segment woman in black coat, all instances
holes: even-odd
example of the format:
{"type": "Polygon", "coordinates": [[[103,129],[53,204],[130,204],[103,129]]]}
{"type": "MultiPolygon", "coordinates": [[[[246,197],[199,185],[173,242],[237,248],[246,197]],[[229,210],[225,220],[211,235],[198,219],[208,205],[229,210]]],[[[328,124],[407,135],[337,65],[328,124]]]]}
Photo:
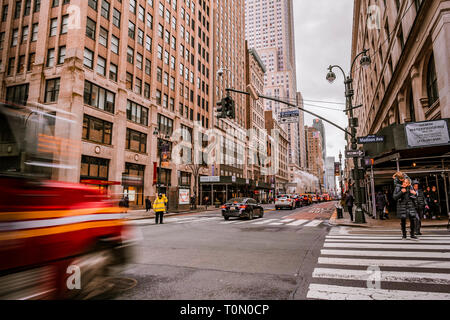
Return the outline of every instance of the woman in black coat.
{"type": "Polygon", "coordinates": [[[383,194],[380,190],[376,196],[375,202],[376,204],[376,208],[378,216],[381,220],[385,220],[384,215],[384,209],[386,205],[386,198],[384,194],[383,194]]]}
{"type": "Polygon", "coordinates": [[[410,229],[411,239],[418,239],[415,235],[415,218],[417,213],[416,208],[416,192],[412,187],[410,178],[406,177],[400,185],[399,179],[394,181],[395,185],[395,189],[393,195],[393,199],[397,201],[397,214],[400,214],[401,218],[402,239],[406,239],[407,234],[406,229],[406,219],[409,218],[410,222],[410,229]]]}

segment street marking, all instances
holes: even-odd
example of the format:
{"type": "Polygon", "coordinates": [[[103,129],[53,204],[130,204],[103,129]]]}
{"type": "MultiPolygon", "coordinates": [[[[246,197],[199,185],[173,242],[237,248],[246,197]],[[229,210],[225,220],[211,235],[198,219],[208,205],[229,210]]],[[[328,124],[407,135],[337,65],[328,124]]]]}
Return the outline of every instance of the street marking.
{"type": "MultiPolygon", "coordinates": [[[[326,236],[326,239],[377,239],[384,240],[397,239],[400,237],[396,236],[375,236],[355,235],[342,236],[338,235],[330,235],[326,236]]],[[[421,234],[420,239],[437,239],[450,240],[450,236],[427,235],[422,235],[421,234]]]]}
{"type": "Polygon", "coordinates": [[[298,226],[305,223],[311,221],[309,220],[297,220],[294,222],[288,223],[287,226],[298,226]]]}
{"type": "Polygon", "coordinates": [[[306,227],[315,227],[322,223],[324,221],[320,220],[314,220],[309,223],[303,226],[306,227]]]}
{"type": "Polygon", "coordinates": [[[285,223],[281,222],[275,222],[273,223],[268,224],[270,225],[282,225],[285,223]]]}
{"type": "MultiPolygon", "coordinates": [[[[450,285],[450,274],[430,273],[400,272],[388,271],[381,271],[379,281],[390,282],[409,282],[425,284],[429,284],[450,285]]],[[[343,279],[346,280],[361,280],[363,281],[372,280],[373,275],[366,270],[333,269],[329,268],[316,268],[313,273],[313,278],[343,279]]]]}
{"type": "Polygon", "coordinates": [[[220,224],[231,224],[237,222],[235,221],[223,221],[225,222],[220,222],[220,224]]]}
{"type": "MultiPolygon", "coordinates": [[[[379,244],[390,243],[403,243],[406,241],[404,240],[396,238],[398,239],[396,240],[386,240],[382,239],[376,240],[366,240],[360,239],[356,240],[340,239],[326,239],[325,242],[330,243],[330,242],[349,243],[363,243],[361,242],[370,243],[375,243],[379,244]]],[[[420,239],[419,242],[423,244],[430,244],[435,243],[450,244],[450,240],[442,240],[420,239]]],[[[450,247],[449,245],[449,249],[450,251],[450,247]]]]}
{"type": "Polygon", "coordinates": [[[180,221],[174,223],[178,224],[193,223],[209,221],[211,219],[209,218],[201,218],[197,219],[195,219],[184,221],[180,221]]]}
{"type": "Polygon", "coordinates": [[[282,221],[285,223],[290,222],[296,220],[294,219],[284,219],[283,217],[282,221]]]}
{"type": "Polygon", "coordinates": [[[327,255],[350,256],[355,256],[378,257],[397,257],[420,258],[450,258],[450,252],[435,252],[399,251],[372,251],[350,250],[334,250],[322,249],[321,252],[322,255],[327,255]]]}
{"type": "Polygon", "coordinates": [[[349,287],[329,285],[311,284],[306,298],[315,299],[348,300],[450,300],[450,294],[446,293],[439,293],[415,291],[393,290],[379,289],[369,288],[349,287]]]}
{"type": "Polygon", "coordinates": [[[265,224],[270,222],[273,221],[280,220],[278,219],[267,219],[265,220],[253,223],[251,224],[258,225],[265,224]]]}
{"type": "Polygon", "coordinates": [[[318,264],[344,265],[357,266],[375,266],[382,267],[380,266],[391,267],[403,267],[426,268],[437,268],[450,269],[450,262],[444,261],[418,260],[398,260],[364,259],[359,259],[337,258],[330,258],[318,257],[318,264]]]}
{"type": "Polygon", "coordinates": [[[406,244],[378,244],[374,245],[373,243],[324,243],[324,248],[349,248],[372,249],[375,247],[378,249],[427,249],[446,250],[446,251],[450,250],[450,245],[435,245],[431,244],[427,245],[421,245],[419,240],[418,242],[407,240],[403,240],[406,244]]]}

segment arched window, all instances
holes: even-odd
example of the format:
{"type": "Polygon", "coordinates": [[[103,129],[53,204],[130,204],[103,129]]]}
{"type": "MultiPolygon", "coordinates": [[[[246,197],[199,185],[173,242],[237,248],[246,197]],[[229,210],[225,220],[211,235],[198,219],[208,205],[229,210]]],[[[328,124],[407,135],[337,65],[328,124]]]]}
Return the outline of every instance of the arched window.
{"type": "Polygon", "coordinates": [[[415,117],[415,113],[414,100],[413,93],[412,89],[410,89],[409,96],[409,103],[408,105],[410,117],[410,122],[414,122],[416,121],[415,117]]]}
{"type": "Polygon", "coordinates": [[[432,105],[438,100],[439,96],[437,81],[436,70],[434,60],[434,55],[432,55],[428,63],[427,74],[427,87],[428,101],[430,107],[432,105]]]}

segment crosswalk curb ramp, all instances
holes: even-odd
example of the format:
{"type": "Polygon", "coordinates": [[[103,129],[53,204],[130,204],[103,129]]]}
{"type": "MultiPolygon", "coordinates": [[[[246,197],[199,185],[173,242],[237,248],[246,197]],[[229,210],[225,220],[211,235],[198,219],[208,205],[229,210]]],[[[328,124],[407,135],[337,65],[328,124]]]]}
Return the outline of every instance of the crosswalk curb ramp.
{"type": "Polygon", "coordinates": [[[402,240],[401,235],[368,233],[364,234],[351,234],[343,235],[335,233],[327,235],[309,286],[306,299],[339,300],[450,300],[450,234],[427,234],[420,237],[419,241],[402,240]]]}

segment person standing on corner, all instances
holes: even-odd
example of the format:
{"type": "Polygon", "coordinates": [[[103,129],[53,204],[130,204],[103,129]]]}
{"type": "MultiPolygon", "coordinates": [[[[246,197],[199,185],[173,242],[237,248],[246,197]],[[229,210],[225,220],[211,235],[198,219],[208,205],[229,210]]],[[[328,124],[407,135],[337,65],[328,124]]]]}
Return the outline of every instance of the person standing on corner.
{"type": "Polygon", "coordinates": [[[346,197],[346,205],[348,208],[349,213],[351,221],[353,222],[353,207],[354,199],[353,195],[349,192],[347,192],[346,197]]]}
{"type": "Polygon", "coordinates": [[[397,212],[401,217],[401,222],[402,240],[406,240],[407,236],[406,227],[406,219],[409,218],[410,222],[410,229],[411,239],[418,240],[418,239],[415,235],[415,218],[417,213],[416,210],[416,192],[412,187],[410,178],[398,171],[393,177],[394,178],[395,188],[393,195],[393,199],[397,201],[397,212]]]}
{"type": "Polygon", "coordinates": [[[166,210],[165,206],[166,208],[165,202],[161,193],[160,193],[153,203],[153,209],[155,212],[155,224],[158,224],[158,220],[160,224],[163,224],[163,214],[164,214],[166,210]]]}
{"type": "Polygon", "coordinates": [[[145,202],[146,212],[150,212],[148,211],[150,210],[152,206],[151,207],[151,202],[149,198],[149,196],[147,196],[145,200],[145,202]]]}
{"type": "Polygon", "coordinates": [[[416,208],[417,212],[416,219],[416,226],[415,231],[416,229],[416,235],[422,235],[420,231],[421,225],[421,220],[423,219],[426,202],[425,201],[425,197],[423,191],[424,190],[419,189],[419,183],[416,179],[413,182],[413,187],[416,192],[416,208]]]}
{"type": "Polygon", "coordinates": [[[165,213],[168,213],[168,199],[164,193],[162,196],[162,197],[164,201],[165,205],[165,213]]]}
{"type": "Polygon", "coordinates": [[[376,196],[376,201],[375,199],[376,207],[377,214],[380,220],[385,220],[384,215],[385,215],[384,211],[387,204],[385,195],[380,191],[379,191],[376,196]]]}
{"type": "Polygon", "coordinates": [[[429,203],[431,219],[436,219],[436,218],[439,213],[439,206],[438,195],[437,191],[436,186],[432,186],[431,190],[429,194],[429,203]]]}

